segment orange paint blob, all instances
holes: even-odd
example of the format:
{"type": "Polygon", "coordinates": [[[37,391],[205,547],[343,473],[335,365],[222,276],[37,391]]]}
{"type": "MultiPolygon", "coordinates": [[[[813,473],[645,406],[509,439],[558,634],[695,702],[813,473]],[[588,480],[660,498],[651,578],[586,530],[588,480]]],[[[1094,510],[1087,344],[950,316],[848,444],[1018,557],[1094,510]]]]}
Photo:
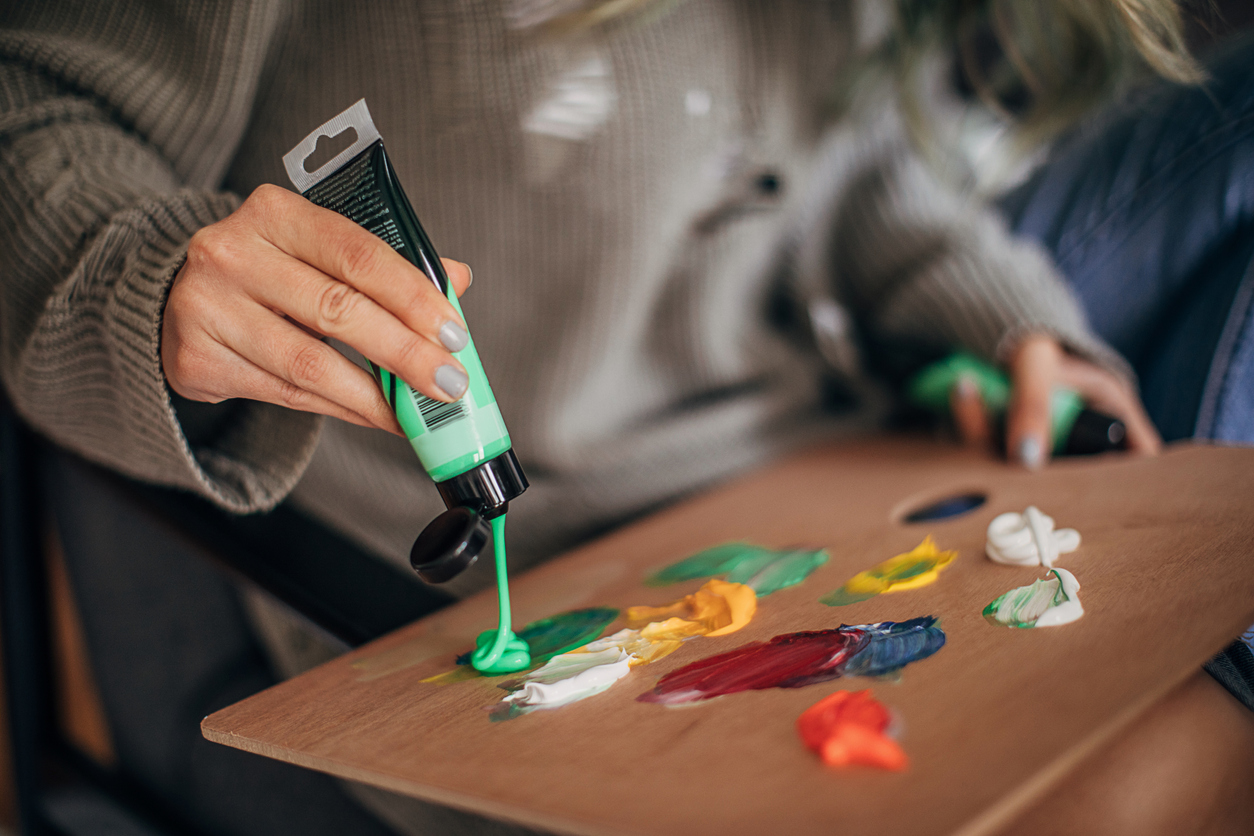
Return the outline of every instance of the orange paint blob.
{"type": "Polygon", "coordinates": [[[702,635],[715,637],[732,633],[744,627],[754,616],[757,604],[755,591],[747,585],[711,579],[695,592],[674,603],[659,607],[638,606],[628,608],[624,614],[629,627],[641,627],[654,622],[662,622],[671,633],[692,636],[702,635]]]}
{"type": "Polygon", "coordinates": [[[818,753],[825,764],[838,767],[860,765],[899,771],[906,769],[908,759],[899,745],[885,734],[891,720],[888,710],[872,696],[869,690],[855,692],[838,691],[826,697],[808,709],[797,719],[797,730],[804,744],[810,749],[818,753]]]}

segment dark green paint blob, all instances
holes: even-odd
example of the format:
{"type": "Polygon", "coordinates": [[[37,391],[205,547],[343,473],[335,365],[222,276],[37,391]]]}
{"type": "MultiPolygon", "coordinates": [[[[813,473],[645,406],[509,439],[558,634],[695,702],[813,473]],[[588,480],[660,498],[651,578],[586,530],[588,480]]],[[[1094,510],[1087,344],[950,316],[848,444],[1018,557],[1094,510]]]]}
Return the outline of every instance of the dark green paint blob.
{"type": "Polygon", "coordinates": [[[743,542],[734,542],[711,547],[652,574],[644,580],[647,586],[662,586],[689,580],[723,576],[729,582],[747,584],[761,597],[802,582],[816,569],[826,563],[829,557],[825,550],[775,550],[743,542]]]}
{"type": "Polygon", "coordinates": [[[598,638],[604,629],[618,617],[619,609],[597,607],[570,611],[529,623],[517,634],[530,646],[532,663],[543,662],[554,656],[571,651],[598,638]]]}

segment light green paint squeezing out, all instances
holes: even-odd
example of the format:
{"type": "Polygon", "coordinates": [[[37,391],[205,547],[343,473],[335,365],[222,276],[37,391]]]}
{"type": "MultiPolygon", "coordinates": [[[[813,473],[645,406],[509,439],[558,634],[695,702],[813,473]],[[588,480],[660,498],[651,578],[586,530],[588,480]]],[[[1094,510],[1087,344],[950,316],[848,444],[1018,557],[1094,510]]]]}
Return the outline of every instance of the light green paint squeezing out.
{"type": "Polygon", "coordinates": [[[504,534],[505,514],[491,520],[498,590],[499,616],[497,629],[486,631],[478,636],[475,650],[471,656],[471,664],[476,670],[486,674],[500,674],[520,671],[530,666],[531,658],[527,643],[515,635],[511,628],[511,616],[504,534]]]}

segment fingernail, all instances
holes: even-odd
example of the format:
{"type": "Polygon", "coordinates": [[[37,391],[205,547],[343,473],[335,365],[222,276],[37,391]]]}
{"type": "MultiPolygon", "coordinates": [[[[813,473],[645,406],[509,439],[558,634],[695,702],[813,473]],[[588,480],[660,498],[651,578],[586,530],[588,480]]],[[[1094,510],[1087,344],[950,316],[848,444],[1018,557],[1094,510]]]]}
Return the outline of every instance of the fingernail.
{"type": "Polygon", "coordinates": [[[451,352],[461,351],[468,343],[468,332],[452,320],[448,320],[441,327],[438,334],[441,343],[451,352]]]}
{"type": "Polygon", "coordinates": [[[1033,436],[1029,436],[1022,439],[1019,444],[1019,460],[1027,468],[1033,470],[1039,469],[1043,464],[1043,449],[1039,440],[1033,436]]]}
{"type": "Polygon", "coordinates": [[[454,400],[461,398],[465,393],[468,383],[468,377],[464,372],[450,365],[441,365],[436,371],[434,376],[436,385],[454,400]]]}
{"type": "Polygon", "coordinates": [[[465,264],[468,272],[469,278],[467,286],[467,290],[473,283],[473,270],[469,264],[465,264]]]}
{"type": "Polygon", "coordinates": [[[973,379],[967,376],[961,376],[955,385],[956,393],[960,398],[967,399],[971,398],[977,394],[977,386],[973,379]]]}

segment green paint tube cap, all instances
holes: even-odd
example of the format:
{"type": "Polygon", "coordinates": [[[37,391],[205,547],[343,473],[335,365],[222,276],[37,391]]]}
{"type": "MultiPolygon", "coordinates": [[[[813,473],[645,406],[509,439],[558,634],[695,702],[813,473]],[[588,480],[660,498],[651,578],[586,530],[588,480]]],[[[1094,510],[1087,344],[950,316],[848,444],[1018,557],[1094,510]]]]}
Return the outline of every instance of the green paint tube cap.
{"type": "Polygon", "coordinates": [[[505,513],[509,502],[524,492],[529,484],[512,448],[452,478],[438,482],[436,486],[447,507],[451,509],[466,507],[475,509],[488,521],[505,513]]]}
{"type": "Polygon", "coordinates": [[[473,508],[458,507],[447,510],[432,520],[419,536],[411,549],[410,564],[422,580],[434,584],[443,583],[455,577],[474,563],[489,541],[491,534],[490,523],[473,508]]]}

